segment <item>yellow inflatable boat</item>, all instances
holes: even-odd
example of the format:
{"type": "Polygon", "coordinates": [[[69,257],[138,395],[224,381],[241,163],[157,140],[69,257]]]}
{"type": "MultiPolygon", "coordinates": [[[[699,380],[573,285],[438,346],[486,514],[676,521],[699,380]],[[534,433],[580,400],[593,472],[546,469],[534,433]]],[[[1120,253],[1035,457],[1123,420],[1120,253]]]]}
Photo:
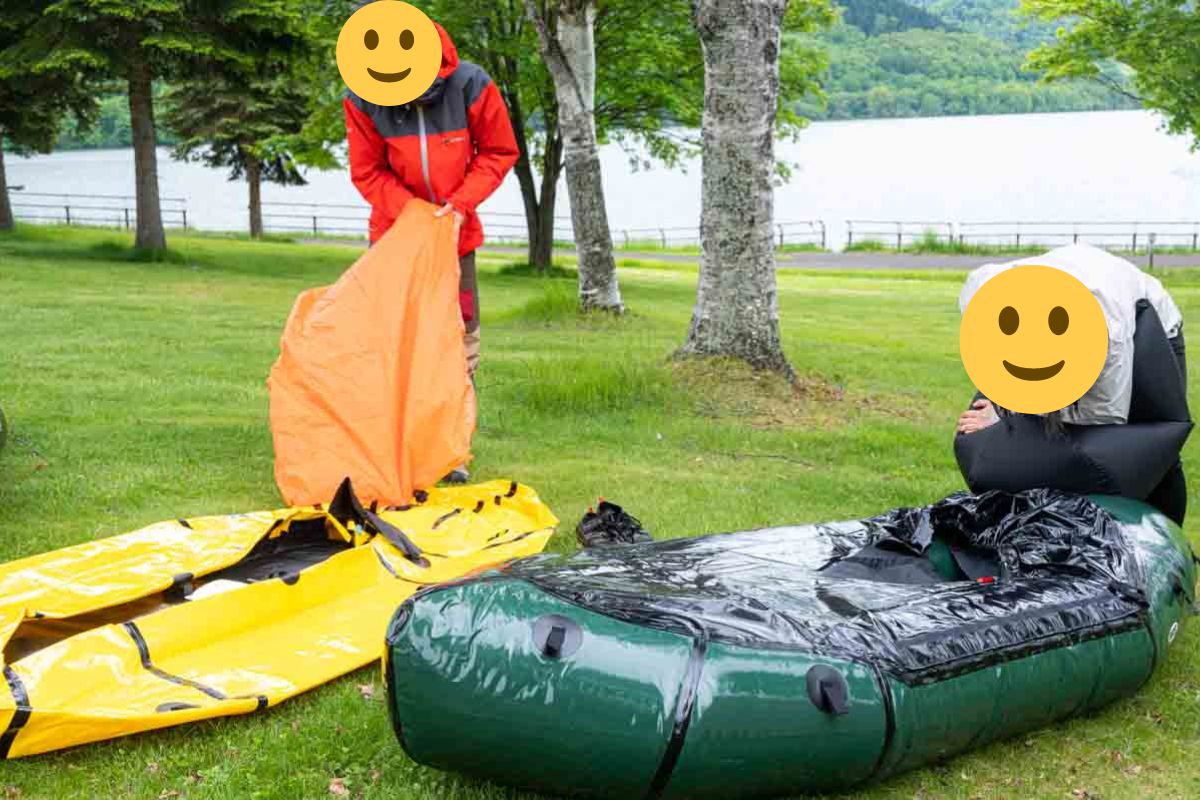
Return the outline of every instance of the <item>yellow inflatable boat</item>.
{"type": "Polygon", "coordinates": [[[558,521],[531,489],[514,483],[498,482],[421,492],[411,507],[365,510],[346,481],[328,506],[176,520],[0,566],[0,641],[5,687],[0,687],[0,757],[13,758],[206,718],[258,711],[380,658],[388,619],[400,603],[423,586],[450,580],[484,567],[541,551],[558,521]]]}

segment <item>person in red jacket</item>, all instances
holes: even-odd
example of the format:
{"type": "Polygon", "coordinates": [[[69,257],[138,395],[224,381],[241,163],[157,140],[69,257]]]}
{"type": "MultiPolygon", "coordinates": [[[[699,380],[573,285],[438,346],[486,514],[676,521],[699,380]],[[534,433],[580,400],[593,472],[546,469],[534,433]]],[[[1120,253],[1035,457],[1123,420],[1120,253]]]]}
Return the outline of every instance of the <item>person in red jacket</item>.
{"type": "MultiPolygon", "coordinates": [[[[483,229],[475,209],[496,190],[519,157],[518,147],[503,99],[491,78],[478,65],[459,59],[455,45],[445,30],[435,23],[442,45],[442,63],[436,80],[420,98],[402,106],[380,106],[367,102],[348,90],[344,103],[352,182],[372,208],[368,231],[371,243],[383,236],[410,198],[418,197],[441,206],[437,215],[453,213],[459,221],[460,299],[466,330],[464,342],[470,374],[473,378],[479,359],[479,305],[474,251],[483,243],[483,229]]],[[[465,482],[469,476],[463,467],[446,476],[449,481],[465,482]]]]}

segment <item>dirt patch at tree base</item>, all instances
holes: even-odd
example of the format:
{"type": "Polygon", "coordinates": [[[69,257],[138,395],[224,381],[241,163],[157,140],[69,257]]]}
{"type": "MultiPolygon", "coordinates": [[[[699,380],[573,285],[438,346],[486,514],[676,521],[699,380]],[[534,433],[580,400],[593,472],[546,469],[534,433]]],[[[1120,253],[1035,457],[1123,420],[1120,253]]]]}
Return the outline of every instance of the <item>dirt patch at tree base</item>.
{"type": "Polygon", "coordinates": [[[690,398],[697,414],[716,419],[741,419],[754,428],[802,428],[842,426],[863,413],[915,419],[918,415],[910,399],[886,397],[854,391],[818,375],[798,373],[794,383],[775,372],[755,369],[738,359],[724,358],[686,357],[674,359],[671,366],[673,380],[690,398]]]}

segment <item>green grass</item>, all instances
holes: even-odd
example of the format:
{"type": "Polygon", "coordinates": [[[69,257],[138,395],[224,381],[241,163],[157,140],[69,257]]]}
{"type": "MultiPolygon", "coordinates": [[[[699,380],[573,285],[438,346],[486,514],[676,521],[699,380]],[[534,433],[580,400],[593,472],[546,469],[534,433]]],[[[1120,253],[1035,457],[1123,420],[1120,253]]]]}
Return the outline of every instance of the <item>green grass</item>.
{"type": "Polygon", "coordinates": [[[1002,244],[983,244],[943,238],[933,231],[926,231],[921,237],[903,248],[903,252],[922,254],[929,253],[971,255],[1008,255],[1017,256],[1042,252],[1048,248],[1034,244],[1021,246],[1002,244]]]}
{"type": "Polygon", "coordinates": [[[845,252],[881,252],[919,254],[986,255],[1006,255],[1017,256],[1044,252],[1049,246],[1031,245],[979,244],[947,239],[932,231],[927,231],[918,238],[904,245],[901,249],[897,250],[893,243],[877,239],[862,239],[853,242],[845,247],[845,252]]]}
{"type": "MultiPolygon", "coordinates": [[[[482,250],[477,256],[477,260],[487,263],[496,263],[500,265],[498,273],[501,276],[546,278],[547,279],[567,279],[576,280],[578,270],[568,269],[556,262],[543,271],[538,270],[527,262],[513,262],[510,257],[488,253],[482,250]]],[[[570,260],[574,263],[574,259],[570,260]]]]}
{"type": "MultiPolygon", "coordinates": [[[[1175,245],[1156,245],[1155,250],[1156,254],[1186,255],[1200,252],[1195,248],[1189,246],[1175,245]]],[[[1137,254],[1146,255],[1148,251],[1147,245],[1140,245],[1137,254]]],[[[1117,250],[1113,251],[1123,255],[1133,252],[1130,250],[1117,250]]]]}
{"type": "Polygon", "coordinates": [[[886,243],[876,239],[858,239],[847,244],[843,252],[879,252],[894,251],[894,248],[890,248],[886,243]]]}
{"type": "Polygon", "coordinates": [[[566,280],[556,280],[551,277],[545,277],[538,282],[542,292],[529,299],[514,315],[522,320],[548,324],[567,320],[579,314],[577,296],[574,284],[566,280]]]}
{"type": "MultiPolygon", "coordinates": [[[[971,391],[957,354],[959,272],[780,272],[779,293],[784,343],[803,380],[798,395],[772,379],[723,364],[679,365],[668,358],[686,334],[696,290],[693,265],[623,266],[622,291],[632,313],[621,319],[574,313],[569,280],[531,278],[496,258],[480,259],[484,360],[479,376],[481,420],[474,470],[479,479],[514,477],[537,488],[564,523],[549,547],[573,550],[572,527],[598,494],[624,504],[661,538],[782,523],[855,518],[900,505],[924,504],[963,487],[950,448],[952,422],[971,391]]],[[[333,280],[358,254],[348,248],[175,236],[171,258],[151,264],[133,258],[124,233],[26,228],[0,238],[0,283],[2,287],[0,397],[14,434],[0,457],[0,560],[7,560],[177,517],[276,507],[265,383],[284,320],[298,291],[333,280]]],[[[358,685],[380,682],[377,668],[369,668],[262,714],[203,723],[0,765],[0,796],[27,798],[267,798],[330,798],[330,780],[342,779],[354,798],[506,800],[526,795],[416,766],[404,757],[392,734],[380,692],[366,700],[358,685]]],[[[1111,708],[848,795],[852,798],[1193,798],[1200,778],[1199,628],[1187,629],[1166,665],[1140,694],[1111,708]]],[[[1200,271],[1180,270],[1163,276],[1188,317],[1200,312],[1200,271]]],[[[1196,447],[1184,453],[1189,474],[1200,475],[1196,447]]],[[[1195,541],[1200,512],[1187,525],[1195,541]]]]}

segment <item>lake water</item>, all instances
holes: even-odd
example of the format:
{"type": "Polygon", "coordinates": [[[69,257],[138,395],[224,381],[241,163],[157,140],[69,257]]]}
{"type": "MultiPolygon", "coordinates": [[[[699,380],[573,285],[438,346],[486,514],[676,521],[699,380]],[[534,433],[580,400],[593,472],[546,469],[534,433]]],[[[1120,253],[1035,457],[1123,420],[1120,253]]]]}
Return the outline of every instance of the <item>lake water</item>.
{"type": "MultiPolygon", "coordinates": [[[[831,246],[844,241],[846,219],[947,221],[994,220],[1195,220],[1200,217],[1200,155],[1189,152],[1189,140],[1162,133],[1158,116],[1146,111],[1106,112],[825,122],[812,124],[796,142],[780,142],[777,155],[797,165],[791,180],[776,191],[776,219],[781,222],[820,219],[828,223],[831,246]]],[[[656,167],[635,171],[621,148],[609,145],[602,154],[610,221],[614,228],[696,228],[700,203],[700,167],[698,159],[679,171],[656,167]]],[[[8,157],[8,181],[38,192],[125,195],[133,192],[132,152],[125,149],[60,153],[27,159],[8,157]]],[[[246,184],[228,182],[223,171],[172,161],[164,149],[159,161],[161,195],[186,199],[189,224],[200,228],[245,230],[246,184]]],[[[363,205],[345,170],[328,172],[309,171],[307,187],[264,186],[264,201],[363,205]]],[[[512,176],[482,208],[494,234],[506,225],[519,225],[522,208],[516,180],[512,176]]],[[[560,188],[558,214],[569,215],[565,190],[560,188]]]]}

